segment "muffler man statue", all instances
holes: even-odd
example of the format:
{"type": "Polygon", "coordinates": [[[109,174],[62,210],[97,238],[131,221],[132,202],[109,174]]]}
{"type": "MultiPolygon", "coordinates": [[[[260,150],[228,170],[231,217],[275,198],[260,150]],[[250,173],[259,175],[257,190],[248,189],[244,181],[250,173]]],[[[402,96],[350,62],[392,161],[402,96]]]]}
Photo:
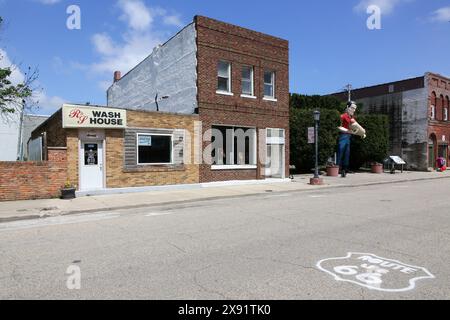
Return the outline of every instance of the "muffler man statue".
{"type": "Polygon", "coordinates": [[[345,178],[349,168],[350,154],[351,136],[356,135],[362,137],[363,139],[366,138],[366,133],[365,129],[360,126],[356,121],[355,117],[355,113],[357,106],[355,102],[351,101],[347,103],[347,107],[345,113],[341,115],[341,127],[338,128],[340,132],[338,141],[337,164],[340,166],[341,176],[345,178]]]}

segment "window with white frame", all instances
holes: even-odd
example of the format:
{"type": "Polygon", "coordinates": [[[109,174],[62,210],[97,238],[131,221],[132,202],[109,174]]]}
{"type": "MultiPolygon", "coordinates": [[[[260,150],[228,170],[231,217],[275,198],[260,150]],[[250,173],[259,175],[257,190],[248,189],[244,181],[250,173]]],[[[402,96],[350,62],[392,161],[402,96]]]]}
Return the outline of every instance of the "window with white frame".
{"type": "Polygon", "coordinates": [[[223,126],[213,126],[212,129],[212,153],[211,151],[213,169],[217,168],[224,169],[228,167],[241,167],[256,166],[256,128],[247,128],[223,126]]]}
{"type": "Polygon", "coordinates": [[[172,135],[164,134],[137,134],[137,159],[139,165],[162,164],[172,164],[172,142],[173,138],[172,135]]]}
{"type": "Polygon", "coordinates": [[[249,66],[243,66],[242,69],[242,77],[241,82],[242,90],[242,94],[248,96],[254,96],[254,71],[253,67],[249,66]]]}
{"type": "Polygon", "coordinates": [[[435,120],[436,118],[436,108],[433,104],[431,107],[430,114],[430,118],[431,120],[435,120]]]}
{"type": "Polygon", "coordinates": [[[448,121],[448,108],[446,107],[442,110],[444,110],[443,119],[444,121],[448,121]]]}
{"type": "Polygon", "coordinates": [[[275,72],[273,71],[268,71],[268,70],[264,72],[264,98],[274,99],[275,97],[275,72]]]}
{"type": "Polygon", "coordinates": [[[231,63],[224,61],[219,61],[218,64],[218,82],[217,91],[220,92],[231,93],[231,63]]]}

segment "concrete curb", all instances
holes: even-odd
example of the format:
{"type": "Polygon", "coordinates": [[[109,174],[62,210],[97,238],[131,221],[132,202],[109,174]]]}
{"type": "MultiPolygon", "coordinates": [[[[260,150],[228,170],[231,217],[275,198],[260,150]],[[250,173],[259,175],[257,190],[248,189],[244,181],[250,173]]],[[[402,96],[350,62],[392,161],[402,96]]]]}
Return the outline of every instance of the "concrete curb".
{"type": "MultiPolygon", "coordinates": [[[[17,221],[30,220],[43,219],[51,217],[66,216],[78,214],[99,212],[106,211],[122,210],[137,209],[147,207],[149,208],[172,205],[180,205],[192,203],[220,200],[235,198],[243,198],[255,196],[267,195],[269,193],[263,192],[256,192],[239,195],[217,196],[177,201],[169,201],[157,203],[142,204],[125,206],[108,207],[84,210],[62,211],[58,214],[54,215],[39,215],[15,216],[4,218],[0,218],[0,223],[4,223],[17,221]]],[[[409,179],[394,181],[386,181],[363,183],[351,185],[323,185],[317,188],[311,185],[311,189],[298,189],[278,191],[275,191],[271,194],[297,193],[318,191],[323,190],[350,188],[381,185],[405,183],[407,182],[428,181],[442,179],[450,179],[450,176],[445,176],[441,177],[409,179]]]]}

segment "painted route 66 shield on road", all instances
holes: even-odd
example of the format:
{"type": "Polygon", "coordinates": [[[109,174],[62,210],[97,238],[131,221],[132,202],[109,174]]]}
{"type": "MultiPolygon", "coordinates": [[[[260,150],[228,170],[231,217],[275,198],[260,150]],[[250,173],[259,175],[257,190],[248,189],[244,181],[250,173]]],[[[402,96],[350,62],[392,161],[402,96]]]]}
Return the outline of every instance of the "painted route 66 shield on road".
{"type": "Polygon", "coordinates": [[[335,280],[347,282],[365,287],[374,290],[389,292],[400,292],[414,289],[417,281],[436,278],[428,270],[423,267],[411,265],[392,259],[379,257],[373,254],[349,252],[345,257],[326,258],[317,263],[317,267],[321,270],[333,276],[335,280]]]}

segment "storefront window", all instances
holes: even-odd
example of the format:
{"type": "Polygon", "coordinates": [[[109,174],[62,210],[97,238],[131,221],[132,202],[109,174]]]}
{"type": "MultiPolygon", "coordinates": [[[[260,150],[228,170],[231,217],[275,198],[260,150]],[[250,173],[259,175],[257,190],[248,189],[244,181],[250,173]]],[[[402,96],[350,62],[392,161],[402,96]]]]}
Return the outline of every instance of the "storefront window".
{"type": "Polygon", "coordinates": [[[230,165],[241,166],[252,165],[256,165],[256,130],[253,128],[244,128],[220,126],[212,126],[212,147],[213,145],[212,153],[213,165],[225,166],[230,165]]]}
{"type": "Polygon", "coordinates": [[[172,161],[172,135],[162,135],[138,134],[137,140],[138,148],[138,164],[170,164],[172,161]]]}

